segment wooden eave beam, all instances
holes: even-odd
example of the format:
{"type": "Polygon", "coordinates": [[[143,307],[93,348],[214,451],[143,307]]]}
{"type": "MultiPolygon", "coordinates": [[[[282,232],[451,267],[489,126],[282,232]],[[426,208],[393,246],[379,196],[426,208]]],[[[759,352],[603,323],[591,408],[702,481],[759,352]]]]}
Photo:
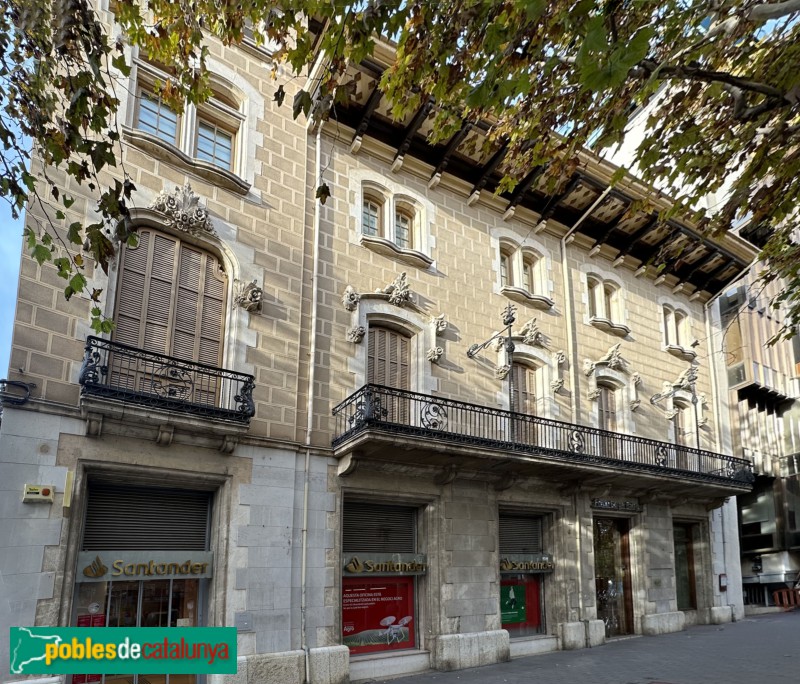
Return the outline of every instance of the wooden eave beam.
{"type": "Polygon", "coordinates": [[[549,198],[548,197],[547,205],[541,215],[540,221],[544,221],[553,217],[560,203],[572,194],[572,193],[584,179],[580,174],[575,174],[562,192],[549,198]]]}
{"type": "Polygon", "coordinates": [[[544,172],[546,168],[546,165],[542,165],[535,168],[527,174],[523,180],[515,187],[510,197],[507,209],[515,208],[519,204],[523,197],[531,188],[544,172]]]}
{"type": "Polygon", "coordinates": [[[353,141],[362,137],[367,131],[369,127],[370,121],[374,112],[382,98],[382,94],[377,84],[375,88],[372,92],[362,112],[361,118],[355,130],[353,141]]]}
{"type": "Polygon", "coordinates": [[[620,256],[628,256],[638,243],[658,225],[658,214],[653,214],[646,223],[629,236],[627,246],[622,250],[620,250],[620,256]]]}
{"type": "Polygon", "coordinates": [[[508,151],[508,145],[505,141],[500,148],[496,151],[482,169],[479,177],[472,190],[471,195],[484,189],[490,178],[505,157],[508,151]]]}
{"type": "Polygon", "coordinates": [[[452,155],[462,143],[474,125],[464,119],[461,127],[458,132],[454,134],[448,142],[440,158],[431,177],[441,175],[446,169],[452,155]]]}
{"type": "MultiPolygon", "coordinates": [[[[604,243],[606,243],[610,236],[620,225],[630,205],[626,205],[622,210],[618,217],[607,224],[600,235],[596,239],[593,247],[597,247],[604,243]]],[[[608,196],[600,206],[608,201],[608,196]]]]}

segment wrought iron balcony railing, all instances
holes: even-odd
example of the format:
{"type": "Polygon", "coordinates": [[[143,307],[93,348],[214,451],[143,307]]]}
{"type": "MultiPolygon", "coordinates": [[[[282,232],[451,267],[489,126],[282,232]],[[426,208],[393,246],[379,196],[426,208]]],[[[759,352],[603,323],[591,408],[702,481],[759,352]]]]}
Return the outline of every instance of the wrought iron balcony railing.
{"type": "Polygon", "coordinates": [[[332,410],[336,420],[333,444],[334,448],[368,430],[373,430],[530,455],[570,462],[614,466],[642,472],[682,475],[712,482],[748,484],[753,482],[752,464],[747,460],[700,449],[553,420],[376,385],[365,385],[332,410]]]}
{"type": "Polygon", "coordinates": [[[79,379],[83,395],[109,398],[143,406],[187,413],[195,416],[248,423],[256,410],[253,400],[254,376],[142,350],[128,345],[90,336],[87,340],[84,360],[79,379]]]}

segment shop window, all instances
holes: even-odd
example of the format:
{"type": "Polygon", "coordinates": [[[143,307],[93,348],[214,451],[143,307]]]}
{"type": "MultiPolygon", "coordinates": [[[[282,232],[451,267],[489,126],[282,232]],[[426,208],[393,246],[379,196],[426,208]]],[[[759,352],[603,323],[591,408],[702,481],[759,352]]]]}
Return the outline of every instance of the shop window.
{"type": "Polygon", "coordinates": [[[343,504],[342,544],[343,556],[342,605],[342,642],[355,654],[408,649],[417,647],[416,589],[420,563],[424,569],[424,557],[416,552],[416,523],[417,509],[409,506],[379,504],[345,500],[343,504]],[[394,569],[398,566],[417,569],[413,572],[394,569]]]}
{"type": "Polygon", "coordinates": [[[545,574],[538,572],[519,572],[511,568],[529,565],[524,561],[540,558],[543,550],[542,539],[543,520],[541,516],[536,516],[501,512],[499,518],[499,544],[501,577],[500,590],[500,607],[502,628],[507,630],[512,638],[529,636],[544,633],[545,629],[543,597],[545,574]]]}
{"type": "MultiPolygon", "coordinates": [[[[87,490],[86,515],[76,578],[71,625],[79,627],[195,627],[204,625],[209,582],[214,572],[209,526],[212,497],[211,492],[129,485],[90,480],[87,490]]],[[[72,684],[84,684],[103,681],[107,684],[169,684],[170,675],[112,675],[74,674],[71,680],[72,684]]],[[[174,677],[184,684],[193,684],[198,680],[193,674],[174,677]]]]}

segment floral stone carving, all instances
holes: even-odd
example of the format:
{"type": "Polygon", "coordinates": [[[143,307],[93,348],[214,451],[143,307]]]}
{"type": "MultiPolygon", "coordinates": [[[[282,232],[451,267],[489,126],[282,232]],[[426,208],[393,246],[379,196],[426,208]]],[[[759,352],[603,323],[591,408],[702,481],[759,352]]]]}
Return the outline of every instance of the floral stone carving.
{"type": "Polygon", "coordinates": [[[261,313],[263,305],[263,289],[256,284],[256,279],[243,286],[234,298],[235,303],[249,313],[261,313]]]}
{"type": "Polygon", "coordinates": [[[200,197],[192,190],[191,186],[187,181],[182,188],[177,185],[171,194],[164,191],[158,195],[150,208],[161,212],[169,218],[169,225],[174,228],[193,235],[207,234],[216,235],[208,210],[200,202],[200,197]]]}
{"type": "Polygon", "coordinates": [[[356,309],[360,300],[361,296],[351,285],[348,285],[343,293],[342,303],[345,309],[352,312],[356,309]]]}
{"type": "Polygon", "coordinates": [[[364,326],[358,326],[348,329],[347,334],[347,339],[351,342],[357,344],[361,343],[366,333],[366,330],[364,326]]]}

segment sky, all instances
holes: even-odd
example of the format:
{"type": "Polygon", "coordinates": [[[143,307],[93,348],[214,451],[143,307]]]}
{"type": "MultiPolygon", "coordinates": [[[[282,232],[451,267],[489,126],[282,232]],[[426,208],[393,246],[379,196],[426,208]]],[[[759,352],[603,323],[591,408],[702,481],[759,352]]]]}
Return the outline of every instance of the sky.
{"type": "Polygon", "coordinates": [[[15,312],[22,239],[23,223],[22,218],[14,220],[11,215],[10,207],[7,202],[0,200],[0,379],[7,378],[11,344],[12,329],[15,312]]]}

